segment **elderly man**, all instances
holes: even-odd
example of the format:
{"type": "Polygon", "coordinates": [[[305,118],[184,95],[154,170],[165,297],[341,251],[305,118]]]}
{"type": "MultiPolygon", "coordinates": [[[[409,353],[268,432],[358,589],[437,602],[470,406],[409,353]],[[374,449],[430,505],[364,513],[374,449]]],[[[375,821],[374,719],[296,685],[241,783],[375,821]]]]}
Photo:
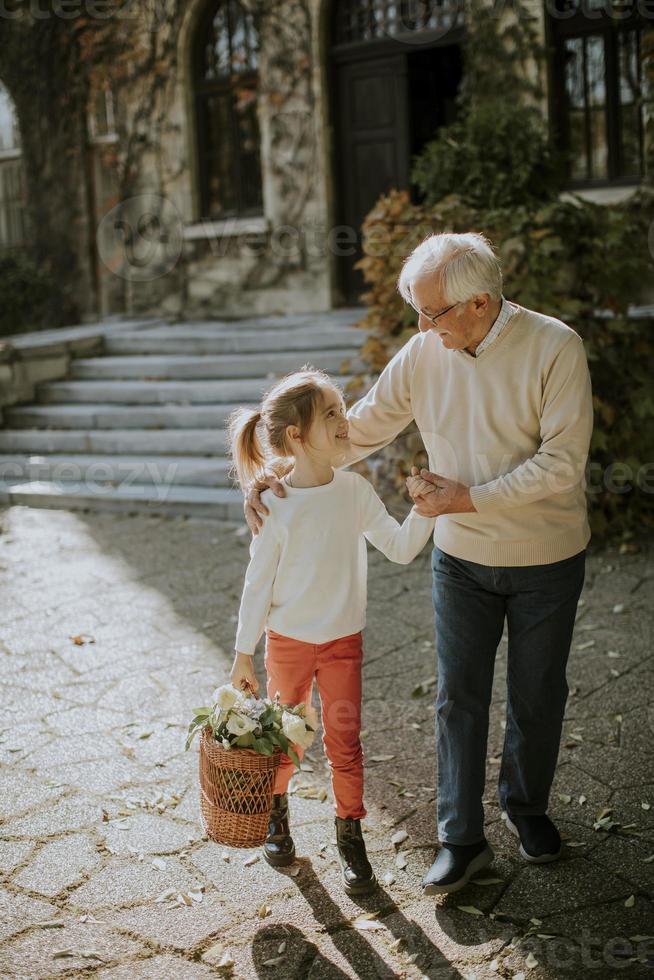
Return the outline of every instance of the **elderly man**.
{"type": "MultiPolygon", "coordinates": [[[[566,669],[578,601],[584,581],[586,548],[590,535],[583,484],[593,420],[590,378],[582,339],[562,321],[508,302],[502,294],[502,272],[496,257],[485,237],[472,233],[434,235],[423,241],[405,261],[397,284],[403,297],[419,313],[419,330],[386,366],[374,386],[348,413],[352,449],[344,465],[366,457],[389,443],[414,419],[428,451],[430,470],[420,474],[430,486],[416,501],[421,514],[436,517],[432,563],[438,673],[436,705],[438,854],[422,885],[426,894],[455,892],[495,856],[484,835],[483,797],[489,716],[495,657],[506,619],[508,636],[506,729],[498,785],[499,801],[507,827],[519,838],[522,858],[537,863],[555,860],[561,852],[561,837],[546,813],[557,760],[568,687],[566,669]]],[[[244,507],[250,528],[255,534],[266,510],[253,487],[244,507]]],[[[279,497],[285,493],[273,477],[267,483],[279,497]]]]}

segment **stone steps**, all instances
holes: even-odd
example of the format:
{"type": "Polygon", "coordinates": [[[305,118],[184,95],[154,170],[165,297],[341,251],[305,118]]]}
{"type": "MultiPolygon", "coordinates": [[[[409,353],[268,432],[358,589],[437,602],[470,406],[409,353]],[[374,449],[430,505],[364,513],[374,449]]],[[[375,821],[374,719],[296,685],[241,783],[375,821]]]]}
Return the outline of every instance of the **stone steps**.
{"type": "Polygon", "coordinates": [[[18,428],[14,429],[0,429],[0,454],[32,454],[55,453],[72,455],[81,454],[139,455],[158,452],[163,455],[223,455],[227,449],[225,431],[208,428],[183,429],[42,429],[18,428]]]}
{"type": "Polygon", "coordinates": [[[14,505],[171,514],[243,521],[242,495],[229,478],[231,463],[227,456],[225,424],[234,410],[241,405],[254,406],[274,380],[308,363],[326,371],[343,387],[352,373],[364,370],[358,355],[366,333],[351,326],[364,312],[358,309],[311,316],[301,315],[186,323],[143,321],[101,331],[103,356],[80,351],[72,360],[67,379],[38,383],[35,402],[4,409],[4,428],[0,430],[0,501],[14,505]]]}
{"type": "MultiPolygon", "coordinates": [[[[70,378],[76,380],[99,379],[192,380],[207,380],[250,379],[256,376],[261,364],[261,352],[234,354],[153,354],[80,358],[71,364],[70,378]]],[[[335,375],[341,375],[345,372],[363,370],[364,366],[357,356],[358,351],[338,348],[332,351],[321,349],[311,353],[310,364],[335,375]]],[[[272,351],[265,354],[266,366],[269,375],[279,376],[298,369],[298,352],[272,351]]]]}
{"type": "Polygon", "coordinates": [[[0,481],[34,482],[51,481],[61,484],[74,484],[80,481],[109,485],[114,484],[131,483],[164,486],[172,484],[213,487],[225,487],[233,485],[228,475],[231,468],[230,460],[223,457],[152,455],[79,454],[73,457],[68,454],[53,453],[46,456],[19,454],[0,457],[0,481]]]}
{"type": "Polygon", "coordinates": [[[7,422],[14,428],[43,426],[55,428],[122,429],[148,429],[167,428],[184,429],[209,428],[222,429],[229,415],[238,407],[238,403],[195,405],[126,405],[103,403],[63,404],[20,406],[6,411],[7,422]]]}
{"type": "Polygon", "coordinates": [[[163,488],[153,488],[148,485],[117,486],[104,488],[59,484],[47,481],[37,482],[1,481],[0,486],[0,502],[9,505],[71,509],[130,512],[145,512],[170,515],[184,515],[224,520],[243,521],[243,500],[239,490],[191,486],[167,486],[163,488]]]}
{"type": "Polygon", "coordinates": [[[107,338],[105,348],[107,356],[149,354],[155,349],[160,354],[208,355],[289,352],[305,352],[308,359],[315,358],[320,351],[343,350],[356,353],[366,336],[362,331],[351,328],[337,330],[284,332],[280,335],[276,331],[254,332],[237,331],[221,332],[202,330],[195,327],[182,331],[172,328],[166,332],[156,329],[127,332],[107,338]]]}
{"type": "MultiPolygon", "coordinates": [[[[257,402],[263,394],[274,382],[274,376],[222,380],[183,380],[153,381],[144,379],[122,380],[95,380],[46,382],[38,386],[38,403],[51,405],[58,404],[73,405],[77,403],[98,403],[128,405],[168,405],[172,403],[183,405],[237,403],[241,400],[257,402]]],[[[339,384],[345,385],[349,378],[332,375],[339,384]]]]}

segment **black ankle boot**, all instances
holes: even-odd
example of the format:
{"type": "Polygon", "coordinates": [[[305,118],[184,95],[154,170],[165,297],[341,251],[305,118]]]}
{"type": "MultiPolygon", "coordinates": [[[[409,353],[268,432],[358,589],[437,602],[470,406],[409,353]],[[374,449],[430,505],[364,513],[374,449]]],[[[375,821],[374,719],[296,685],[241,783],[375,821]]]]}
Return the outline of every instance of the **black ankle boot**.
{"type": "Polygon", "coordinates": [[[337,840],[337,846],[341,864],[344,887],[347,894],[358,895],[368,894],[376,888],[377,884],[376,878],[367,857],[359,819],[335,817],[337,840]]]}
{"type": "Polygon", "coordinates": [[[288,801],[287,794],[273,794],[273,804],[270,816],[267,837],[263,847],[264,859],[272,866],[278,867],[292,864],[295,858],[295,846],[289,831],[288,814],[288,801]]]}

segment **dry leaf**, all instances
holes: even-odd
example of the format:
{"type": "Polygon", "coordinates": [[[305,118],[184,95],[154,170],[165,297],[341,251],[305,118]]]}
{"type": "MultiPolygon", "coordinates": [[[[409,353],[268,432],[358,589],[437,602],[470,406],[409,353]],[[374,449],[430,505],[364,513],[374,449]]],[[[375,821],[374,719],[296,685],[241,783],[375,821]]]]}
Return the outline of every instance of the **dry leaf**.
{"type": "Polygon", "coordinates": [[[278,949],[278,954],[281,954],[285,952],[287,943],[285,942],[287,941],[282,941],[279,946],[278,949]]]}
{"type": "Polygon", "coordinates": [[[252,855],[243,862],[243,867],[247,867],[251,866],[259,861],[260,856],[261,855],[257,854],[252,855]]]}
{"type": "Polygon", "coordinates": [[[531,917],[529,921],[533,924],[537,926],[542,925],[542,920],[539,919],[535,917],[531,917]]]}
{"type": "Polygon", "coordinates": [[[300,871],[300,867],[299,866],[295,866],[291,868],[290,868],[289,872],[290,876],[295,877],[297,877],[300,871]]]}
{"type": "Polygon", "coordinates": [[[576,644],[576,649],[580,651],[585,650],[591,648],[595,645],[596,641],[593,639],[576,644]]]}
{"type": "Polygon", "coordinates": [[[613,606],[612,612],[615,614],[619,614],[623,612],[625,612],[624,611],[626,607],[624,603],[618,603],[613,606]]]}
{"type": "Polygon", "coordinates": [[[505,882],[500,878],[495,878],[491,877],[491,878],[476,879],[472,879],[470,883],[485,886],[492,885],[505,882]]]}
{"type": "Polygon", "coordinates": [[[570,803],[572,798],[569,794],[564,794],[558,793],[559,798],[563,803],[568,804],[570,803]]]}
{"type": "Polygon", "coordinates": [[[457,908],[469,914],[478,916],[482,916],[485,914],[477,908],[473,906],[467,906],[457,905],[457,908]]]}
{"type": "Polygon", "coordinates": [[[580,795],[578,799],[579,804],[582,805],[586,802],[587,798],[585,795],[580,795]]]}
{"type": "Polygon", "coordinates": [[[367,761],[372,762],[384,762],[393,760],[396,756],[391,754],[392,755],[380,755],[372,756],[368,757],[367,761]]]}
{"type": "Polygon", "coordinates": [[[272,914],[272,910],[268,905],[264,904],[257,910],[257,915],[261,920],[272,914]]]}
{"type": "Polygon", "coordinates": [[[391,838],[391,843],[394,845],[398,845],[402,843],[407,839],[409,835],[406,830],[397,830],[391,838]]]}
{"type": "Polygon", "coordinates": [[[529,969],[532,969],[538,965],[538,961],[532,952],[529,952],[527,956],[525,961],[526,965],[529,969]]]}
{"type": "Polygon", "coordinates": [[[376,920],[377,912],[372,913],[367,913],[356,917],[351,923],[354,928],[361,931],[375,931],[386,930],[387,928],[384,924],[376,920]]]}
{"type": "Polygon", "coordinates": [[[163,892],[155,899],[155,903],[159,903],[164,902],[174,897],[177,893],[176,888],[168,888],[163,892]]]}
{"type": "Polygon", "coordinates": [[[34,924],[36,927],[46,929],[61,928],[65,928],[65,922],[60,920],[56,920],[44,920],[34,924]]]}
{"type": "Polygon", "coordinates": [[[163,872],[166,868],[166,863],[164,859],[158,857],[153,859],[152,866],[156,869],[163,872]]]}
{"type": "Polygon", "coordinates": [[[630,908],[634,906],[635,902],[635,895],[632,894],[625,900],[624,905],[625,907],[630,908]]]}
{"type": "Polygon", "coordinates": [[[284,956],[278,956],[267,960],[263,961],[263,966],[277,966],[281,964],[284,960],[284,956]]]}
{"type": "Polygon", "coordinates": [[[642,802],[641,804],[641,808],[646,811],[648,811],[651,809],[651,805],[647,802],[642,802]]]}
{"type": "Polygon", "coordinates": [[[396,880],[394,875],[391,871],[387,871],[384,875],[382,879],[383,883],[387,886],[394,884],[396,880]]]}
{"type": "Polygon", "coordinates": [[[396,865],[399,870],[404,870],[407,866],[408,863],[406,855],[403,853],[398,853],[396,860],[396,865]]]}
{"type": "Polygon", "coordinates": [[[203,894],[201,890],[188,891],[188,896],[194,903],[198,904],[203,901],[203,894]]]}

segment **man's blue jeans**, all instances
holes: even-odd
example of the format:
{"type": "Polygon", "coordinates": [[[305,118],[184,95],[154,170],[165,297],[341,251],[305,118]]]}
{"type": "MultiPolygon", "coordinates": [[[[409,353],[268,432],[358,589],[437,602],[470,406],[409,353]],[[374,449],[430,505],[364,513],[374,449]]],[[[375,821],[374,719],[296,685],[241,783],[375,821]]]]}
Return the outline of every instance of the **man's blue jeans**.
{"type": "Polygon", "coordinates": [[[585,550],[572,557],[545,565],[494,567],[456,558],[435,547],[432,556],[433,585],[438,663],[436,726],[438,766],[438,837],[441,842],[468,844],[484,839],[484,796],[488,727],[495,657],[506,617],[508,630],[507,697],[506,729],[498,787],[499,805],[515,814],[545,814],[557,761],[568,688],[566,670],[576,611],[585,576],[585,550]]]}

